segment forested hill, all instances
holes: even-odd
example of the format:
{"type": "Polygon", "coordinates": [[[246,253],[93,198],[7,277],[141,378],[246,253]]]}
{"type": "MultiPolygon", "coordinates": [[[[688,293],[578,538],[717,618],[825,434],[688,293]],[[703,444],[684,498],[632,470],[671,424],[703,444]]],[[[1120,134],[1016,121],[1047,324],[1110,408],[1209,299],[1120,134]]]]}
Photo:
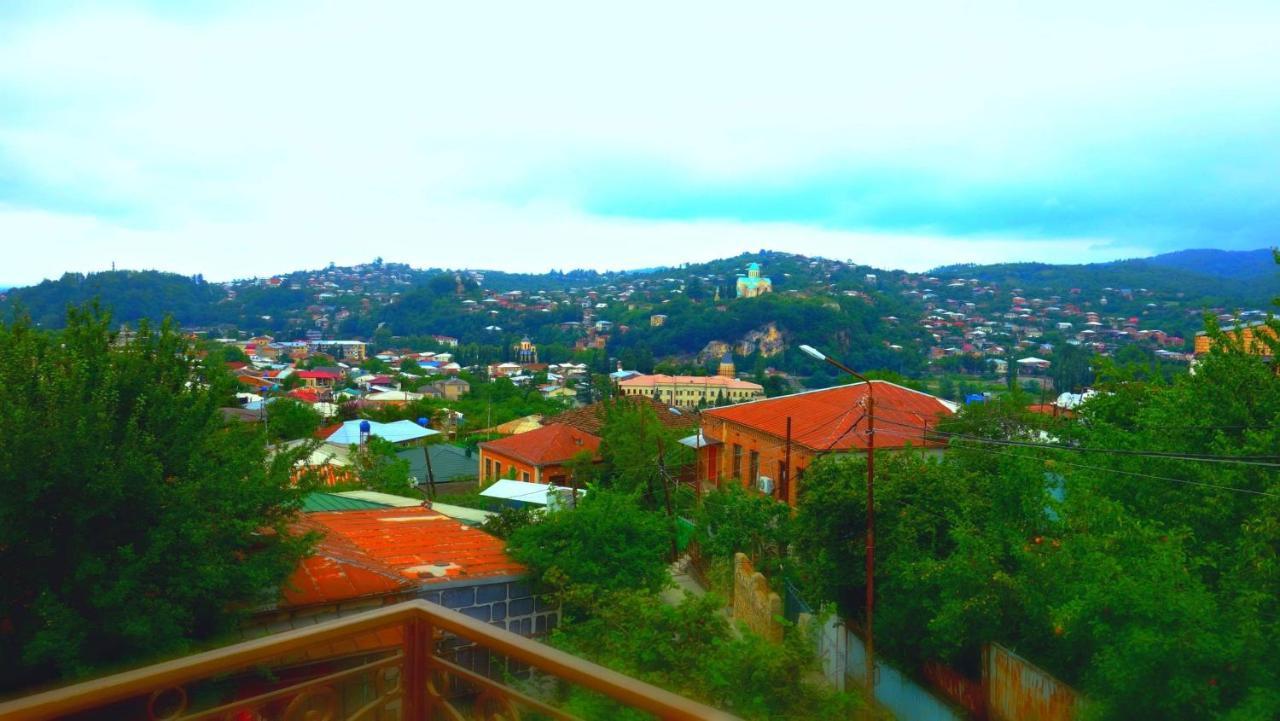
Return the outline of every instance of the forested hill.
{"type": "Polygon", "coordinates": [[[1004,287],[1024,289],[1028,293],[1062,294],[1072,289],[1079,289],[1085,296],[1096,296],[1105,289],[1146,289],[1165,296],[1176,297],[1193,306],[1214,307],[1256,307],[1265,305],[1280,287],[1280,271],[1270,250],[1228,251],[1203,249],[1182,251],[1147,258],[1078,265],[1057,265],[1038,263],[1017,263],[982,265],[965,264],[941,267],[930,272],[941,278],[976,278],[985,282],[995,282],[1004,287]]]}
{"type": "Polygon", "coordinates": [[[34,321],[46,327],[60,327],[64,324],[67,307],[97,301],[111,311],[114,322],[133,324],[145,318],[157,321],[169,316],[188,326],[232,325],[239,327],[250,327],[275,314],[282,316],[290,311],[306,307],[310,300],[306,292],[248,286],[232,294],[221,284],[207,282],[200,276],[189,277],[166,272],[121,270],[87,274],[67,273],[57,280],[47,280],[35,286],[11,289],[5,293],[0,308],[6,315],[14,309],[29,313],[34,321]]]}

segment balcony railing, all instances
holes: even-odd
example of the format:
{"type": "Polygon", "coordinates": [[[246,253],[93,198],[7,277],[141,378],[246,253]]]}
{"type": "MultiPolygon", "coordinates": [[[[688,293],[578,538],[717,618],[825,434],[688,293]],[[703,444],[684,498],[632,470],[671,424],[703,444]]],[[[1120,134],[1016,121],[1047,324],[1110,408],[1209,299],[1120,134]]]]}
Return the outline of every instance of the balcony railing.
{"type": "MultiPolygon", "coordinates": [[[[615,703],[665,719],[733,719],[730,715],[435,604],[415,600],[37,694],[0,704],[0,720],[19,721],[70,717],[76,719],[145,719],[149,721],[293,721],[461,719],[575,719],[563,706],[573,686],[612,699],[615,703]]],[[[592,699],[593,708],[601,708],[601,700],[592,699]]]]}

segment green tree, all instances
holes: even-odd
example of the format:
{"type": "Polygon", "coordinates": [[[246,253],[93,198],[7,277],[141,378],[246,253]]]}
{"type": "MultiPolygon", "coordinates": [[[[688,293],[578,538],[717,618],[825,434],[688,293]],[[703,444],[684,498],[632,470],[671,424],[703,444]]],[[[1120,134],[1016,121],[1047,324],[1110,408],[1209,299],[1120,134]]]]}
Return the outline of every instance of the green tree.
{"type": "Polygon", "coordinates": [[[266,405],[266,423],[271,440],[276,441],[290,440],[310,437],[319,427],[322,417],[309,405],[292,398],[282,397],[273,399],[266,405]]]}
{"type": "Polygon", "coordinates": [[[1078,392],[1089,386],[1093,381],[1093,354],[1087,347],[1064,342],[1055,348],[1049,372],[1057,392],[1078,392]]]}
{"type": "Polygon", "coordinates": [[[792,536],[791,509],[787,504],[757,493],[748,491],[739,485],[729,484],[706,495],[698,511],[696,537],[703,554],[712,558],[731,559],[736,552],[746,553],[758,569],[770,577],[780,571],[792,536]]]}
{"type": "Polygon", "coordinates": [[[358,481],[362,486],[371,490],[399,495],[411,492],[410,463],[396,455],[396,445],[384,439],[371,435],[363,446],[351,446],[351,456],[358,481]]]}
{"type": "Polygon", "coordinates": [[[257,426],[224,421],[218,409],[234,392],[234,382],[218,362],[200,366],[176,329],[166,324],[155,330],[143,323],[131,344],[113,348],[108,317],[95,309],[68,311],[65,330],[55,334],[37,331],[26,317],[0,324],[0,382],[8,390],[0,414],[0,566],[0,614],[7,630],[0,634],[0,685],[12,689],[180,651],[232,628],[239,613],[276,597],[281,583],[308,547],[309,539],[292,536],[288,524],[299,505],[301,489],[291,486],[291,470],[301,452],[267,456],[266,438],[257,426]]]}
{"type": "Polygon", "coordinates": [[[580,501],[577,508],[566,508],[547,512],[543,521],[517,529],[509,540],[509,550],[516,559],[528,566],[535,578],[562,592],[570,592],[569,610],[590,608],[594,600],[610,592],[629,589],[656,592],[668,582],[666,555],[668,535],[667,523],[660,515],[642,508],[633,496],[593,487],[580,501]]]}

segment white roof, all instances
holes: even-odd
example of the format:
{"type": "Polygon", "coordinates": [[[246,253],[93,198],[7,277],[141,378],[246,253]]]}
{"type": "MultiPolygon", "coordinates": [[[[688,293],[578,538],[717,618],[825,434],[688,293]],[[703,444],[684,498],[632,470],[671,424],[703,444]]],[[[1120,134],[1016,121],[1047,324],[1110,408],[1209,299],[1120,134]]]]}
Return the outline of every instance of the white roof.
{"type": "Polygon", "coordinates": [[[1029,357],[1017,360],[1018,363],[1025,364],[1048,364],[1051,362],[1047,360],[1035,357],[1029,357]]]}
{"type": "Polygon", "coordinates": [[[707,438],[700,429],[696,434],[680,439],[678,442],[691,448],[697,449],[711,445],[719,445],[723,443],[715,438],[707,438]]]}
{"type": "MultiPolygon", "coordinates": [[[[439,431],[424,428],[409,420],[401,420],[391,423],[382,423],[374,421],[368,421],[370,425],[370,434],[384,439],[393,443],[402,443],[440,434],[439,431]]],[[[353,420],[345,422],[325,440],[329,443],[334,443],[346,445],[358,444],[359,440],[361,420],[353,420]]]]}
{"type": "MultiPolygon", "coordinates": [[[[572,489],[560,486],[504,479],[497,481],[479,494],[488,497],[517,501],[538,505],[548,505],[548,491],[562,492],[566,494],[571,493],[572,489]]],[[[577,495],[581,496],[586,490],[579,490],[577,495]]]]}

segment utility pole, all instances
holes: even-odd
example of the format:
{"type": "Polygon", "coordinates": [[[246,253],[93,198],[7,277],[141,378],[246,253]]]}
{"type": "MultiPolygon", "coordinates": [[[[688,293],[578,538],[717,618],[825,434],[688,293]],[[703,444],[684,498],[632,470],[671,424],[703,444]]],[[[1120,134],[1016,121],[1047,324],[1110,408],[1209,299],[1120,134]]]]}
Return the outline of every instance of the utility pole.
{"type": "Polygon", "coordinates": [[[783,501],[790,504],[791,468],[792,423],[792,417],[788,416],[786,420],[786,438],[783,475],[780,481],[780,495],[783,501]]]}
{"type": "MultiPolygon", "coordinates": [[[[675,518],[672,503],[664,457],[662,436],[660,434],[657,439],[658,453],[658,465],[660,480],[664,494],[665,505],[671,528],[670,541],[670,559],[673,563],[678,558],[678,552],[675,535],[675,518]]],[[[661,425],[658,429],[661,433],[661,425]]]]}
{"type": "Polygon", "coordinates": [[[867,490],[865,562],[866,609],[865,644],[865,669],[867,689],[871,698],[875,699],[875,673],[873,621],[874,617],[874,556],[875,552],[874,529],[874,462],[875,440],[874,422],[875,404],[873,383],[864,376],[808,345],[801,345],[800,349],[811,357],[829,364],[859,379],[867,387],[867,394],[863,404],[866,410],[867,424],[867,465],[866,484],[867,490]]]}

